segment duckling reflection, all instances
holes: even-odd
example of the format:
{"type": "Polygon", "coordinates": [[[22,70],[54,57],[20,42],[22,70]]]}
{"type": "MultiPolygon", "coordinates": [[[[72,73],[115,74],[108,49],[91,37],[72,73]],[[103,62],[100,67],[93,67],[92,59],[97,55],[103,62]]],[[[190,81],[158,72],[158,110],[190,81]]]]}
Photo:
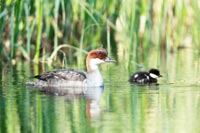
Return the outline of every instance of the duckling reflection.
{"type": "Polygon", "coordinates": [[[134,90],[134,93],[137,94],[158,94],[159,92],[159,87],[161,87],[157,84],[158,85],[153,84],[152,86],[152,84],[147,86],[143,85],[139,85],[136,84],[132,85],[131,86],[131,90],[134,90]]]}
{"type": "Polygon", "coordinates": [[[86,116],[89,118],[98,117],[101,111],[100,105],[100,101],[103,93],[104,87],[102,86],[100,87],[80,87],[76,88],[62,87],[39,87],[40,91],[48,95],[65,96],[66,99],[68,100],[72,100],[76,98],[79,98],[86,97],[86,116]]]}

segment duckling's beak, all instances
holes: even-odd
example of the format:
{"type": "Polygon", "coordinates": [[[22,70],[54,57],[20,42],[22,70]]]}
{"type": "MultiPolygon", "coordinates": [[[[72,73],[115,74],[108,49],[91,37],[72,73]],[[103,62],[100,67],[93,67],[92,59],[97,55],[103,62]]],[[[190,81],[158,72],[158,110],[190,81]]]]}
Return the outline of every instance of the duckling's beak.
{"type": "Polygon", "coordinates": [[[111,62],[115,62],[117,61],[110,58],[108,56],[105,60],[105,62],[109,62],[107,63],[111,62]]]}

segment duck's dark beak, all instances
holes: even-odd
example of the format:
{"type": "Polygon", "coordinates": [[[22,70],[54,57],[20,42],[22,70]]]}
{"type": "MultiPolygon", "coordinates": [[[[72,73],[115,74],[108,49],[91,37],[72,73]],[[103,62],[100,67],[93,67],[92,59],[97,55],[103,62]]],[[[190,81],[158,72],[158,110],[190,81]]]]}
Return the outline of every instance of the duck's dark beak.
{"type": "Polygon", "coordinates": [[[159,75],[159,77],[164,77],[161,75],[159,75]]]}
{"type": "Polygon", "coordinates": [[[117,61],[110,58],[108,56],[105,61],[105,62],[109,62],[107,63],[111,62],[115,62],[117,61]]]}

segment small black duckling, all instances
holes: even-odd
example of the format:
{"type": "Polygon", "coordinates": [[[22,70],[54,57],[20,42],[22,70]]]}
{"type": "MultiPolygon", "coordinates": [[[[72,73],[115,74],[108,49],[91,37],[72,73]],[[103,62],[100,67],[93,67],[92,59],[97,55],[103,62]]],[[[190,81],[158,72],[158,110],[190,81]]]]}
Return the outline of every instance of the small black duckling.
{"type": "Polygon", "coordinates": [[[155,69],[150,69],[149,72],[137,72],[132,75],[129,80],[129,82],[134,83],[142,84],[146,84],[157,83],[157,79],[158,77],[162,77],[162,74],[161,76],[159,70],[155,69]]]}

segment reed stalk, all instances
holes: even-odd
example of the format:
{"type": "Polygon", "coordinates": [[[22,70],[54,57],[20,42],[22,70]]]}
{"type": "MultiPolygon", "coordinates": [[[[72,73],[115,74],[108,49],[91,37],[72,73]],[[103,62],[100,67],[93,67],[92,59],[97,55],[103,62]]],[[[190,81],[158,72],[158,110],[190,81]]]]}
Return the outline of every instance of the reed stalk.
{"type": "MultiPolygon", "coordinates": [[[[3,32],[5,25],[6,21],[5,20],[7,14],[6,11],[3,10],[3,8],[5,6],[1,5],[2,7],[1,9],[0,7],[0,13],[1,11],[0,16],[0,26],[1,24],[0,31],[0,35],[4,34],[3,33],[3,32]]],[[[3,46],[2,39],[3,41],[3,37],[1,35],[0,38],[0,57],[1,63],[4,56],[6,60],[9,60],[9,56],[5,50],[3,46]]]]}
{"type": "Polygon", "coordinates": [[[56,26],[55,24],[54,31],[54,49],[57,48],[58,44],[58,25],[57,27],[58,21],[58,13],[60,2],[60,0],[55,0],[55,4],[54,13],[54,19],[56,26]]]}
{"type": "Polygon", "coordinates": [[[107,23],[107,28],[106,26],[107,32],[107,47],[108,55],[110,56],[111,51],[111,47],[110,36],[110,27],[107,23]]]}
{"type": "Polygon", "coordinates": [[[14,38],[14,8],[12,8],[12,13],[10,21],[11,32],[10,33],[10,38],[11,42],[10,47],[10,58],[12,59],[14,56],[14,51],[15,53],[14,47],[15,49],[14,38]]]}
{"type": "Polygon", "coordinates": [[[53,59],[57,54],[60,49],[64,48],[68,48],[76,50],[82,52],[80,53],[88,54],[88,52],[84,50],[73,46],[68,44],[62,44],[58,46],[53,52],[48,60],[48,64],[51,64],[53,60],[53,59]]]}
{"type": "Polygon", "coordinates": [[[43,5],[42,7],[43,3],[43,0],[38,0],[36,3],[36,9],[37,25],[37,35],[36,42],[35,55],[34,60],[37,64],[39,62],[40,54],[41,42],[42,34],[42,30],[43,20],[42,22],[43,18],[43,5]]]}
{"type": "Polygon", "coordinates": [[[31,55],[30,56],[31,46],[31,32],[29,20],[30,11],[28,10],[30,10],[29,7],[30,4],[29,1],[25,1],[24,4],[25,13],[26,19],[26,30],[27,36],[26,45],[26,49],[29,59],[31,55]]]}

